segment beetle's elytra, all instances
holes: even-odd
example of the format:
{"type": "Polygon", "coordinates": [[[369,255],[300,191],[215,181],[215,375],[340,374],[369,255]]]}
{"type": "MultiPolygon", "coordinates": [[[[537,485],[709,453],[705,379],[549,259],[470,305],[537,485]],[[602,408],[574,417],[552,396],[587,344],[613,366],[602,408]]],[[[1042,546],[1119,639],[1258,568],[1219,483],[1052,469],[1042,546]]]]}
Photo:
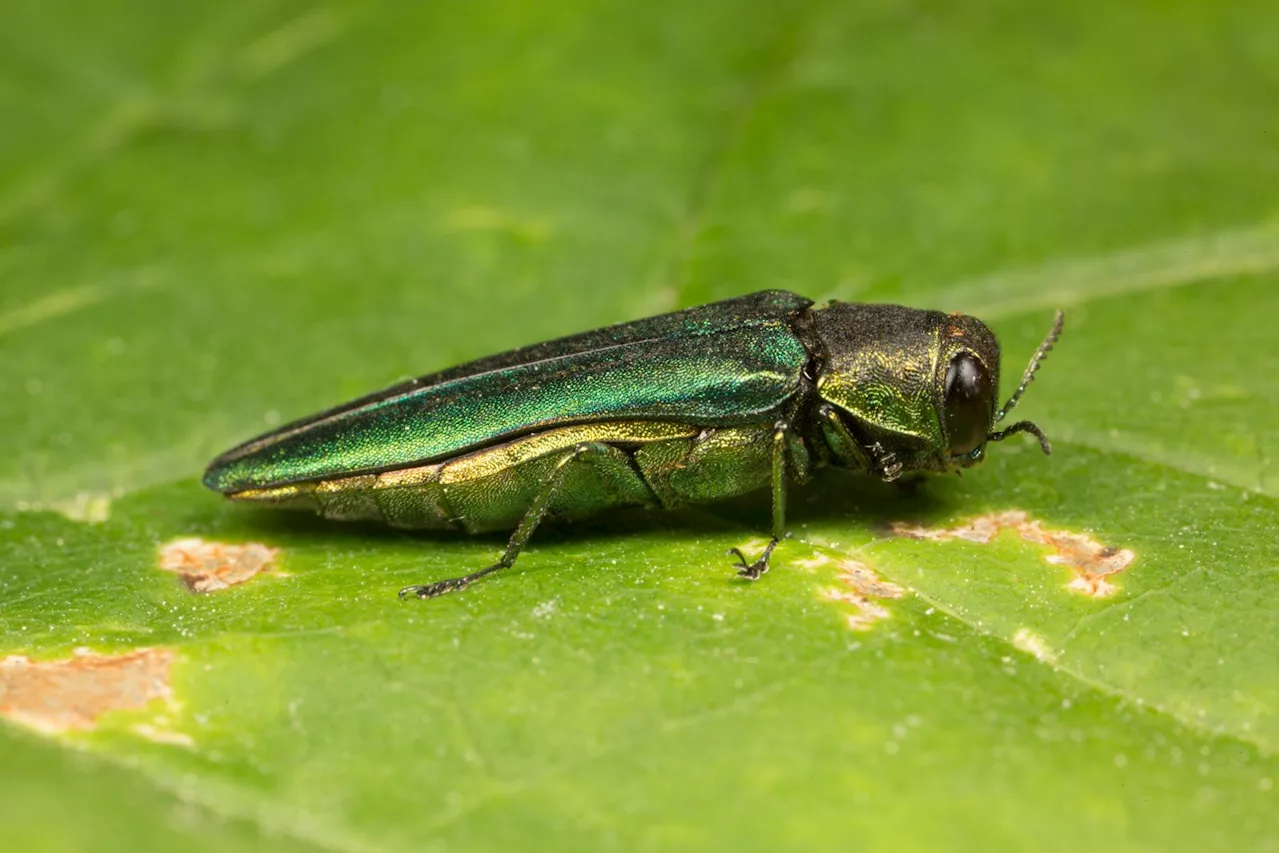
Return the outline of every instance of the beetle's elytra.
{"type": "Polygon", "coordinates": [[[400,596],[434,597],[511,565],[544,517],[574,519],[622,506],[672,507],[689,502],[709,502],[769,486],[773,494],[772,541],[753,563],[738,553],[742,577],[759,578],[784,531],[787,480],[805,481],[814,468],[830,464],[892,480],[907,472],[955,472],[981,461],[987,444],[1021,431],[1035,435],[1047,455],[1050,445],[1040,429],[1026,420],[997,431],[996,426],[1015,405],[1062,330],[1061,311],[1009,401],[996,408],[1001,353],[993,333],[975,317],[887,305],[832,302],[821,306],[791,292],[767,291],[529,346],[422,377],[274,430],[220,455],[206,470],[204,484],[234,500],[311,509],[330,519],[378,519],[396,527],[515,531],[498,563],[468,575],[404,589],[400,596]]]}

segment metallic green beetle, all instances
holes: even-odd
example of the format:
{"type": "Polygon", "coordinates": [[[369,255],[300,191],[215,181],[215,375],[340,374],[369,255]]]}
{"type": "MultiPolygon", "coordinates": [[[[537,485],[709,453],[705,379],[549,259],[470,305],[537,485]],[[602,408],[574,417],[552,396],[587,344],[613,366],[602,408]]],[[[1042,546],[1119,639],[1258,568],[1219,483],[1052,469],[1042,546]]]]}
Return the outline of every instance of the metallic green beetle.
{"type": "Polygon", "coordinates": [[[435,597],[512,565],[538,524],[547,516],[572,520],[620,506],[670,507],[718,500],[769,486],[772,492],[772,540],[754,563],[735,550],[743,578],[760,578],[784,532],[787,479],[806,481],[813,469],[829,463],[892,480],[907,472],[956,472],[982,460],[986,444],[1021,431],[1035,435],[1047,455],[1050,445],[1039,428],[1025,420],[998,431],[994,427],[1013,409],[1062,329],[1061,311],[1010,400],[997,410],[1000,356],[995,335],[975,317],[894,306],[832,302],[821,307],[792,292],[768,291],[529,346],[425,376],[274,430],[218,456],[205,471],[204,485],[235,500],[310,509],[332,519],[370,519],[409,529],[515,530],[499,562],[468,575],[401,590],[400,596],[435,597]]]}

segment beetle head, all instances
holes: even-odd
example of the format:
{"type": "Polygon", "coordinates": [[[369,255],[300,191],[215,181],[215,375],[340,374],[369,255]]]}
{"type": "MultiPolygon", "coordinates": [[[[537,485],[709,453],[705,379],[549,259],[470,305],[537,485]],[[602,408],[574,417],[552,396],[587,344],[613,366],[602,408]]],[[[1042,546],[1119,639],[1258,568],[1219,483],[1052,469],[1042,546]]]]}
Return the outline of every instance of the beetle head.
{"type": "Polygon", "coordinates": [[[1039,438],[1043,451],[1049,453],[1049,443],[1036,425],[1026,420],[999,431],[994,428],[1017,403],[1039,365],[1060,334],[1063,316],[1059,311],[1052,330],[1034,356],[1017,390],[1003,407],[996,409],[1000,364],[1000,348],[992,332],[975,317],[887,305],[865,305],[834,302],[810,313],[825,354],[815,383],[825,406],[824,435],[837,461],[852,468],[868,468],[890,480],[909,471],[955,471],[981,462],[987,443],[1024,431],[1039,438]]]}

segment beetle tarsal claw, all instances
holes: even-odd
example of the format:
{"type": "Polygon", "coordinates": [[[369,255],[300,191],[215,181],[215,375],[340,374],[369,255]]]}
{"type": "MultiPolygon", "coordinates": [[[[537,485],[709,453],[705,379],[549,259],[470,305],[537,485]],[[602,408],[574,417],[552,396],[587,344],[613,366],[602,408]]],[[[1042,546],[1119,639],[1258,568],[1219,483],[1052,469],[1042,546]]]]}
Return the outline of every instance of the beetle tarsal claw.
{"type": "Polygon", "coordinates": [[[896,453],[886,450],[881,443],[877,441],[872,444],[869,449],[876,459],[876,463],[880,466],[881,479],[885,482],[893,482],[899,477],[903,470],[903,464],[896,459],[896,453]]]}
{"type": "Polygon", "coordinates": [[[739,567],[737,574],[741,577],[751,580],[757,580],[769,570],[769,559],[779,540],[775,538],[771,540],[757,561],[749,563],[743,552],[738,548],[731,548],[728,553],[737,557],[739,567]]]}
{"type": "Polygon", "coordinates": [[[469,585],[469,578],[453,578],[425,585],[412,585],[399,590],[399,596],[402,601],[411,596],[415,596],[421,599],[425,599],[437,597],[452,591],[464,589],[469,585]]]}

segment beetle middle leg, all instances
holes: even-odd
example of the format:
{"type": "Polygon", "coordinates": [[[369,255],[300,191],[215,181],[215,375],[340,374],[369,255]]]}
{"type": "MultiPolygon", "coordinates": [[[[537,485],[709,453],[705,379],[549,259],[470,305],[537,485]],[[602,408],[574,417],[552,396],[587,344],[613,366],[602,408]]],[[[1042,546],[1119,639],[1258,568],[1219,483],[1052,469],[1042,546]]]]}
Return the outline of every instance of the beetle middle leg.
{"type": "Polygon", "coordinates": [[[738,575],[750,580],[756,580],[768,571],[770,557],[781,539],[785,537],[786,527],[785,522],[788,444],[790,430],[787,423],[780,421],[775,426],[773,437],[771,460],[772,532],[772,538],[759,558],[750,564],[740,548],[732,548],[729,553],[737,556],[739,563],[738,575]]]}
{"type": "Polygon", "coordinates": [[[459,577],[447,579],[424,585],[411,585],[399,591],[401,600],[413,595],[423,599],[436,597],[452,591],[463,589],[478,579],[513,565],[529,539],[547,513],[564,482],[565,476],[573,465],[598,462],[618,453],[616,449],[605,443],[585,442],[575,446],[558,460],[544,485],[536,494],[511,537],[500,560],[494,564],[475,572],[459,577]]]}

